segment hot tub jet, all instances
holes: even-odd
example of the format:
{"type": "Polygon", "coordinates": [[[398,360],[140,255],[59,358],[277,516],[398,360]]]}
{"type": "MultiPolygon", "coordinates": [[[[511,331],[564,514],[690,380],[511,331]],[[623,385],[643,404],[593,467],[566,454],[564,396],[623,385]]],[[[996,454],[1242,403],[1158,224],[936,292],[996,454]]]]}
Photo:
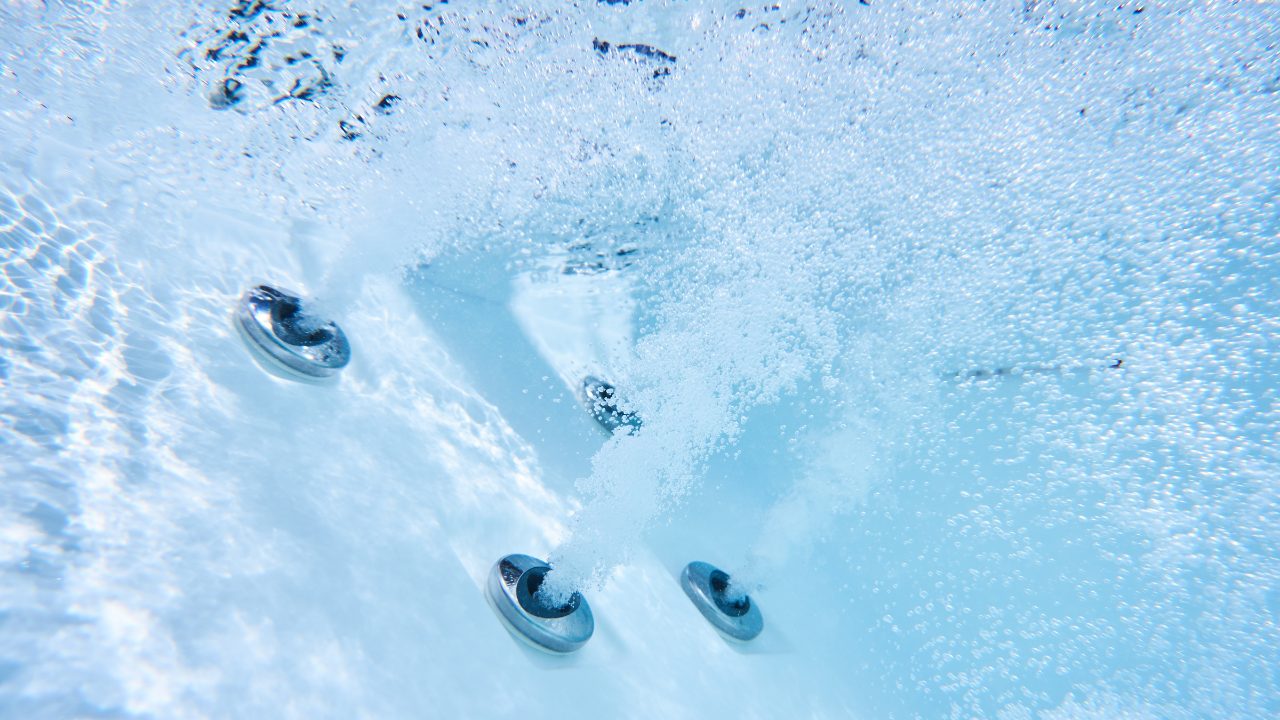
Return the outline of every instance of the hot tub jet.
{"type": "Polygon", "coordinates": [[[688,564],[682,572],[680,582],[685,593],[708,622],[727,639],[740,642],[751,641],[763,631],[763,617],[758,607],[749,596],[733,597],[728,592],[730,575],[707,563],[696,561],[688,564]]]}
{"type": "Polygon", "coordinates": [[[584,403],[594,419],[607,431],[612,433],[621,427],[627,427],[627,433],[632,434],[639,430],[642,424],[636,413],[622,410],[619,406],[615,385],[594,376],[588,376],[583,381],[582,387],[584,403]]]}
{"type": "Polygon", "coordinates": [[[267,369],[291,379],[318,380],[331,377],[348,364],[351,355],[348,341],[339,326],[331,320],[309,314],[302,299],[293,292],[263,284],[250,288],[241,298],[235,317],[235,324],[255,358],[267,369]]]}
{"type": "Polygon", "coordinates": [[[551,568],[547,563],[527,555],[513,554],[504,557],[497,562],[490,573],[486,589],[488,597],[500,619],[512,634],[538,649],[557,654],[570,653],[582,647],[591,637],[594,631],[594,618],[587,602],[579,592],[573,592],[566,602],[558,603],[545,594],[538,591],[551,568]]]}

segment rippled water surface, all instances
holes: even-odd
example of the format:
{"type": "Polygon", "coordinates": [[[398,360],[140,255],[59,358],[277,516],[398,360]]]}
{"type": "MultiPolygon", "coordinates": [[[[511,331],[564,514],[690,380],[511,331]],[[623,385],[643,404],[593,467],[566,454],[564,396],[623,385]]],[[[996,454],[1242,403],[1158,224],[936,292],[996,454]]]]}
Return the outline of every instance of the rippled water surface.
{"type": "Polygon", "coordinates": [[[916,2],[727,4],[631,0],[528,3],[426,2],[49,3],[2,0],[0,33],[0,717],[447,717],[1262,718],[1280,715],[1280,353],[1280,5],[1267,2],[916,2]],[[298,384],[262,372],[231,325],[244,288],[265,280],[302,291],[346,329],[355,357],[336,383],[298,384]],[[549,592],[581,589],[598,616],[597,636],[576,656],[547,659],[512,640],[484,603],[483,580],[496,558],[514,551],[550,557],[549,592]],[[766,632],[753,644],[733,647],[712,632],[680,593],[674,577],[690,559],[716,562],[765,610],[766,632]],[[644,424],[637,433],[603,434],[580,403],[586,376],[609,378],[644,424]]]}

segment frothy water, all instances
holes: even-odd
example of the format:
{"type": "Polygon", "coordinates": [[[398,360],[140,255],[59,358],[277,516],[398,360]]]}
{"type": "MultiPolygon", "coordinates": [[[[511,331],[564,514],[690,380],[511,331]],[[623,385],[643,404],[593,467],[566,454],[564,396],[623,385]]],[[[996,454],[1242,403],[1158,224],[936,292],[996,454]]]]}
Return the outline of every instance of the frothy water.
{"type": "Polygon", "coordinates": [[[473,584],[501,554],[537,550],[555,563],[542,590],[603,598],[601,636],[566,674],[503,665],[509,683],[592,681],[601,689],[574,712],[617,717],[642,706],[677,717],[728,707],[771,714],[801,687],[817,715],[1026,718],[1267,717],[1280,711],[1280,498],[1274,339],[1280,331],[1280,13],[1270,4],[1206,4],[1038,3],[691,5],[680,3],[226,3],[201,6],[0,5],[0,349],[0,563],[0,714],[17,717],[355,716],[564,714],[481,680],[517,649],[458,628],[497,630],[473,584]],[[694,656],[627,631],[666,623],[617,598],[691,559],[713,560],[762,606],[790,672],[755,654],[694,656]],[[343,324],[356,357],[335,388],[296,387],[266,376],[248,360],[228,320],[235,297],[259,280],[305,292],[308,311],[343,324]],[[595,436],[580,394],[585,377],[608,378],[643,426],[595,436]],[[697,675],[713,656],[701,700],[676,681],[697,675]]]}

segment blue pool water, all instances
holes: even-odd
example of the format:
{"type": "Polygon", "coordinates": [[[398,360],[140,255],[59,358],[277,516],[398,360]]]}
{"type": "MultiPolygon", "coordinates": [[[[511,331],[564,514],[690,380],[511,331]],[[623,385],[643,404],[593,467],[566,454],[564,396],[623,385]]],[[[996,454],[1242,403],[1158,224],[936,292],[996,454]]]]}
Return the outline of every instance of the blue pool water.
{"type": "Polygon", "coordinates": [[[1080,719],[1268,718],[1280,714],[1280,416],[1275,378],[1280,376],[1280,7],[1270,3],[998,2],[398,2],[42,3],[11,0],[0,11],[0,717],[734,717],[1080,719]],[[299,290],[346,331],[353,359],[332,383],[300,383],[263,371],[232,323],[238,298],[261,281],[299,290]],[[551,559],[548,594],[582,591],[596,618],[595,636],[576,654],[555,658],[518,642],[496,618],[483,590],[494,561],[512,552],[551,559]],[[719,637],[679,588],[680,569],[697,559],[725,568],[763,612],[765,632],[741,646],[719,637]],[[644,424],[609,436],[582,405],[583,379],[607,378],[644,424]]]}

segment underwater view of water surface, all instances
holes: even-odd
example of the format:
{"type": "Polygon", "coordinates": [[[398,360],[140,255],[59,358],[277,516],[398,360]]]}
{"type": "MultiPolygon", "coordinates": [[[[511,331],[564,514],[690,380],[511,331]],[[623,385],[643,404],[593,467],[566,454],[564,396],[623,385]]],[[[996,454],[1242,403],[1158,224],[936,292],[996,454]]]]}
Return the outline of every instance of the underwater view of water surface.
{"type": "Polygon", "coordinates": [[[676,0],[75,2],[0,0],[0,718],[785,718],[1062,720],[1257,719],[1280,717],[1280,3],[1262,1],[1001,0],[730,3],[676,0]]]}

